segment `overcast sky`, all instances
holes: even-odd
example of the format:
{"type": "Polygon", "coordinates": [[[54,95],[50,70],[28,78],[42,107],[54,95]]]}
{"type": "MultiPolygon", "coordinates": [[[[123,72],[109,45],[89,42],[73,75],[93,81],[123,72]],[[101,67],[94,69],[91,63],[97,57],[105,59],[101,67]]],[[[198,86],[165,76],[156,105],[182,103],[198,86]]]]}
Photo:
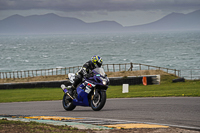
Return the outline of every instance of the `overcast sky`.
{"type": "Polygon", "coordinates": [[[78,18],[86,22],[95,22],[105,20],[115,21],[119,23],[124,26],[130,26],[143,24],[155,21],[173,12],[182,13],[188,13],[200,9],[200,0],[0,0],[0,20],[12,15],[17,14],[24,16],[35,15],[41,15],[49,13],[54,13],[60,16],[67,17],[71,17],[78,18]]]}

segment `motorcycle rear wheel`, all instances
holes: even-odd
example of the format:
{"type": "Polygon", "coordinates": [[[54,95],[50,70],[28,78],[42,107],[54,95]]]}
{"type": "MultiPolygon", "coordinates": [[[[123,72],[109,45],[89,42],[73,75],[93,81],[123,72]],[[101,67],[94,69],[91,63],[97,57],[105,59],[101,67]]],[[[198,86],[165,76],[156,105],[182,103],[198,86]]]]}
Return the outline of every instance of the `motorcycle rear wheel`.
{"type": "Polygon", "coordinates": [[[72,99],[66,94],[64,94],[62,102],[63,108],[67,111],[71,111],[76,107],[73,103],[72,99]]]}
{"type": "Polygon", "coordinates": [[[94,111],[98,111],[102,109],[104,106],[106,102],[106,92],[104,91],[100,91],[97,96],[96,98],[91,99],[90,103],[91,107],[94,111]]]}

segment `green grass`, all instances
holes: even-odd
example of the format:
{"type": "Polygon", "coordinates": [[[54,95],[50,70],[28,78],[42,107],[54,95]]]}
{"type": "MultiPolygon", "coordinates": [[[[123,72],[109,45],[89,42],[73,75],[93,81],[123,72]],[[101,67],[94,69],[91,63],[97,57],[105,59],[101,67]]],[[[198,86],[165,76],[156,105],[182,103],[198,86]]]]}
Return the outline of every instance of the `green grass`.
{"type": "Polygon", "coordinates": [[[0,90],[0,102],[13,102],[30,101],[37,101],[54,100],[58,100],[62,99],[63,95],[63,93],[61,89],[59,88],[35,88],[31,89],[14,89],[0,90]]]}
{"type": "Polygon", "coordinates": [[[193,81],[193,82],[175,83],[164,84],[158,85],[153,85],[145,86],[141,85],[129,86],[129,93],[122,93],[122,86],[114,86],[110,88],[107,92],[108,99],[109,98],[125,98],[132,97],[162,97],[179,96],[189,96],[193,97],[200,96],[200,82],[193,81]]]}
{"type": "Polygon", "coordinates": [[[109,90],[108,88],[107,94],[108,98],[121,98],[140,97],[165,97],[182,96],[199,97],[200,95],[200,80],[186,80],[185,82],[181,82],[173,83],[172,82],[173,79],[178,78],[171,75],[161,76],[161,81],[160,85],[146,85],[148,86],[140,85],[133,85],[129,86],[129,93],[122,93],[122,86],[112,86],[109,90]]]}
{"type": "MultiPolygon", "coordinates": [[[[140,85],[130,85],[129,88],[129,93],[122,93],[122,86],[110,86],[110,87],[107,91],[107,98],[120,98],[141,97],[165,97],[182,96],[199,97],[200,95],[200,80],[186,81],[187,82],[172,83],[172,79],[175,79],[176,77],[169,75],[162,77],[160,85],[146,85],[148,86],[140,85]]],[[[18,89],[0,90],[0,102],[12,102],[31,101],[35,101],[56,100],[61,100],[63,96],[63,91],[59,88],[35,88],[31,89],[18,89]]]]}

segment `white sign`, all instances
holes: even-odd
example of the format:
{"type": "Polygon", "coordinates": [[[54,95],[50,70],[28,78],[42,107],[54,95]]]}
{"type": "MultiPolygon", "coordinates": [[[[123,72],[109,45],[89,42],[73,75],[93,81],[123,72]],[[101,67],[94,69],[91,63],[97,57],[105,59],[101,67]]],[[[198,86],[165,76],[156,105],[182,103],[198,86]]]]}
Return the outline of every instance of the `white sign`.
{"type": "Polygon", "coordinates": [[[129,84],[123,84],[122,91],[122,93],[128,93],[129,91],[129,84]]]}

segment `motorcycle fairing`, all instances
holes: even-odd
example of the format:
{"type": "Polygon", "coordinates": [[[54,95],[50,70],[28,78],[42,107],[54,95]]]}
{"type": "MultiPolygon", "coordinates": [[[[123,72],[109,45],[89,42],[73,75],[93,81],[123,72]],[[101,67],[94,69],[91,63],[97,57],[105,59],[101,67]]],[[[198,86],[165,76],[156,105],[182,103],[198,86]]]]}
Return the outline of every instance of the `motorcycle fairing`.
{"type": "Polygon", "coordinates": [[[86,86],[83,84],[81,84],[77,89],[77,95],[78,93],[77,99],[73,99],[73,103],[74,105],[87,106],[91,106],[89,104],[88,97],[88,93],[87,93],[83,90],[85,89],[83,88],[88,89],[84,87],[86,86]]]}

